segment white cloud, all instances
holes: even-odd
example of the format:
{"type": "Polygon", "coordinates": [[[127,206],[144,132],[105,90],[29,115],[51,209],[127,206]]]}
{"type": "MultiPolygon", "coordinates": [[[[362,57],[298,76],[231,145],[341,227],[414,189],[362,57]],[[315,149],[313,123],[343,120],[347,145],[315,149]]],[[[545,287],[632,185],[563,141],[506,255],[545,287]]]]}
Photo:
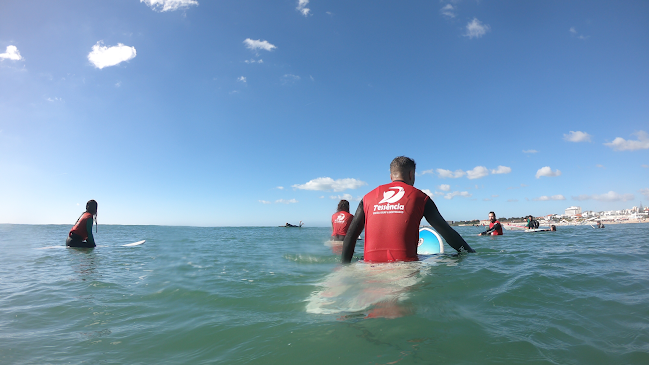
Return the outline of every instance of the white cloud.
{"type": "Polygon", "coordinates": [[[60,102],[64,101],[62,99],[57,97],[53,98],[49,98],[49,97],[45,100],[52,102],[60,102]]]}
{"type": "Polygon", "coordinates": [[[518,202],[518,200],[516,199],[508,199],[507,202],[518,202]]]}
{"type": "Polygon", "coordinates": [[[7,59],[16,61],[21,60],[23,59],[18,50],[16,46],[11,45],[6,47],[6,49],[5,53],[1,53],[0,55],[0,59],[2,60],[7,59]]]}
{"type": "Polygon", "coordinates": [[[304,190],[315,190],[340,192],[349,189],[355,189],[368,184],[366,182],[350,178],[341,179],[335,180],[329,177],[321,177],[312,180],[304,184],[296,184],[291,187],[304,190]]]}
{"type": "Polygon", "coordinates": [[[635,198],[633,194],[619,194],[613,191],[609,191],[608,193],[599,195],[596,194],[592,195],[587,195],[583,194],[576,197],[574,195],[572,199],[580,201],[587,200],[591,200],[602,201],[606,202],[627,201],[634,200],[635,198]]]}
{"type": "Polygon", "coordinates": [[[140,2],[143,2],[150,7],[155,11],[163,12],[170,11],[174,11],[182,8],[186,8],[193,5],[198,5],[198,2],[195,0],[140,0],[140,2]]]}
{"type": "Polygon", "coordinates": [[[575,27],[571,27],[569,30],[569,31],[572,35],[573,36],[578,38],[579,39],[584,40],[588,38],[589,38],[589,36],[585,36],[580,34],[579,35],[575,27]]]}
{"type": "Polygon", "coordinates": [[[476,17],[466,25],[466,31],[465,36],[472,38],[479,38],[483,36],[490,30],[490,26],[482,23],[476,17]]]}
{"type": "Polygon", "coordinates": [[[88,55],[88,60],[97,68],[102,69],[102,68],[116,65],[122,62],[130,60],[136,57],[136,50],[134,47],[130,47],[120,43],[116,46],[108,47],[102,45],[102,41],[100,41],[92,47],[92,51],[88,55]]]}
{"type": "Polygon", "coordinates": [[[272,51],[273,49],[277,48],[276,46],[264,40],[265,41],[257,40],[253,40],[249,38],[247,38],[243,43],[245,44],[247,48],[253,50],[253,51],[260,50],[272,51]]]}
{"type": "Polygon", "coordinates": [[[259,200],[260,203],[265,204],[271,204],[271,202],[269,201],[263,200],[259,200]]]}
{"type": "Polygon", "coordinates": [[[603,165],[599,164],[597,164],[596,167],[601,168],[605,168],[603,165]]]}
{"type": "Polygon", "coordinates": [[[435,197],[434,196],[433,191],[432,193],[430,189],[422,189],[421,191],[423,192],[431,198],[435,197]]]}
{"type": "Polygon", "coordinates": [[[275,201],[275,203],[290,204],[297,203],[299,202],[295,199],[286,200],[284,199],[279,199],[275,201]]]}
{"type": "Polygon", "coordinates": [[[643,195],[648,199],[649,199],[649,188],[645,188],[638,191],[643,195]]]}
{"type": "Polygon", "coordinates": [[[590,142],[591,140],[591,135],[585,132],[577,131],[571,131],[567,134],[564,134],[564,140],[572,142],[590,142]]]}
{"type": "Polygon", "coordinates": [[[295,75],[291,74],[284,74],[282,78],[282,83],[283,85],[288,84],[292,84],[300,80],[301,79],[300,76],[295,75]]]}
{"type": "Polygon", "coordinates": [[[530,149],[532,150],[524,150],[521,152],[528,154],[534,154],[539,152],[536,150],[530,149]]]}
{"type": "Polygon", "coordinates": [[[613,142],[607,143],[603,144],[612,148],[617,151],[631,150],[629,151],[644,149],[649,149],[649,135],[644,131],[640,131],[633,133],[638,136],[638,140],[626,140],[620,137],[615,138],[613,142]]]}
{"type": "Polygon", "coordinates": [[[457,170],[453,172],[449,170],[441,169],[437,169],[436,172],[437,172],[439,177],[442,178],[458,178],[463,176],[467,173],[461,170],[457,170]]]}
{"type": "Polygon", "coordinates": [[[449,17],[449,18],[453,18],[456,16],[455,11],[457,9],[450,4],[448,4],[444,6],[440,11],[443,15],[449,17]]]}
{"type": "Polygon", "coordinates": [[[438,188],[443,191],[450,191],[450,185],[446,184],[441,184],[438,188]]]}
{"type": "Polygon", "coordinates": [[[532,199],[535,201],[551,201],[566,200],[566,198],[562,195],[554,195],[549,197],[547,196],[543,196],[536,198],[532,199]]]}
{"type": "Polygon", "coordinates": [[[285,188],[282,186],[277,186],[276,189],[282,190],[285,188]]]}
{"type": "Polygon", "coordinates": [[[509,167],[499,165],[497,169],[492,169],[491,172],[493,174],[507,174],[511,172],[513,170],[509,167]]]}
{"type": "Polygon", "coordinates": [[[461,192],[457,191],[454,192],[445,194],[444,197],[446,199],[452,199],[456,196],[466,197],[470,197],[473,195],[465,191],[461,192]]]}
{"type": "Polygon", "coordinates": [[[470,179],[476,179],[481,178],[486,176],[490,173],[489,172],[487,168],[483,166],[478,166],[473,169],[468,171],[467,172],[467,178],[470,179]]]}
{"type": "Polygon", "coordinates": [[[428,169],[430,170],[425,170],[419,173],[416,174],[418,175],[422,176],[420,175],[430,174],[434,174],[435,170],[433,169],[428,169]]]}
{"type": "Polygon", "coordinates": [[[263,59],[255,60],[256,59],[251,59],[249,60],[245,60],[244,62],[248,64],[250,64],[259,63],[259,64],[263,63],[263,59]]]}
{"type": "Polygon", "coordinates": [[[310,0],[298,0],[298,5],[296,9],[297,10],[303,15],[305,16],[305,17],[309,15],[310,11],[310,9],[305,7],[308,5],[309,1],[310,0]]]}
{"type": "Polygon", "coordinates": [[[344,195],[340,195],[334,196],[335,195],[330,196],[330,199],[341,200],[355,201],[359,201],[363,198],[359,197],[354,198],[351,194],[342,194],[344,195]]]}
{"type": "Polygon", "coordinates": [[[536,176],[537,179],[541,177],[542,176],[551,177],[560,176],[561,174],[560,170],[559,170],[552,171],[550,167],[548,166],[547,166],[542,168],[537,171],[536,176]]]}
{"type": "Polygon", "coordinates": [[[244,83],[248,82],[247,81],[246,77],[242,76],[241,75],[238,79],[237,77],[237,81],[239,81],[244,83]]]}

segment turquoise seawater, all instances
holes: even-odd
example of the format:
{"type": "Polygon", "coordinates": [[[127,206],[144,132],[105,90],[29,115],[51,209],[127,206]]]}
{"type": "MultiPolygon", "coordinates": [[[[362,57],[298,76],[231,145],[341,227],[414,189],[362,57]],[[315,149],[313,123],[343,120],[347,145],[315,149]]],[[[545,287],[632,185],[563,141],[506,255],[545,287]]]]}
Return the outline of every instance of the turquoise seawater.
{"type": "MultiPolygon", "coordinates": [[[[458,231],[478,253],[429,257],[425,262],[380,265],[356,264],[340,266],[337,248],[327,244],[329,228],[298,228],[256,227],[218,228],[100,225],[95,249],[46,248],[63,244],[69,225],[0,225],[0,364],[649,364],[649,224],[626,224],[596,230],[588,226],[558,227],[558,232],[536,233],[509,232],[501,237],[476,237],[477,227],[458,227],[458,231]],[[118,246],[144,239],[148,242],[135,248],[118,246]]],[[[356,249],[356,257],[362,257],[362,245],[356,249]]]]}

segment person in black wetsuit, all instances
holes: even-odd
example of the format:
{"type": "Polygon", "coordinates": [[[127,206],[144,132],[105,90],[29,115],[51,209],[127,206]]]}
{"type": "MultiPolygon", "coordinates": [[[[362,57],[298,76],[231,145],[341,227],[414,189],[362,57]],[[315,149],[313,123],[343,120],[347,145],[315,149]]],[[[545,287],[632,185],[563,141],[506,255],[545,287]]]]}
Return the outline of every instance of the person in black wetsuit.
{"type": "Polygon", "coordinates": [[[66,240],[66,246],[71,247],[91,248],[96,247],[95,241],[92,232],[92,226],[96,218],[98,205],[95,200],[89,200],[86,205],[86,210],[78,219],[74,226],[70,231],[66,240]]]}
{"type": "Polygon", "coordinates": [[[527,220],[526,229],[538,229],[540,224],[539,223],[537,220],[536,221],[532,215],[527,216],[527,220]]]}

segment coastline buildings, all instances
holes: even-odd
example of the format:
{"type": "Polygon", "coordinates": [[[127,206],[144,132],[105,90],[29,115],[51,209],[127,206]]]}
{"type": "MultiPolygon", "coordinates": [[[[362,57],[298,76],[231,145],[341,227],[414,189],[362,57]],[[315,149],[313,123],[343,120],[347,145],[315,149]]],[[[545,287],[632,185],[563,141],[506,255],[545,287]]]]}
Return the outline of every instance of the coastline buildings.
{"type": "Polygon", "coordinates": [[[572,206],[566,209],[565,210],[565,215],[568,216],[577,216],[577,215],[582,213],[581,208],[581,207],[576,206],[572,206]]]}
{"type": "Polygon", "coordinates": [[[593,211],[582,211],[581,207],[577,206],[573,206],[566,208],[563,215],[551,214],[544,217],[540,217],[540,220],[570,223],[568,222],[579,222],[583,223],[589,221],[594,221],[599,220],[613,222],[620,221],[644,221],[649,219],[649,208],[644,208],[641,203],[640,206],[635,206],[629,209],[610,211],[601,211],[597,212],[593,211]]]}

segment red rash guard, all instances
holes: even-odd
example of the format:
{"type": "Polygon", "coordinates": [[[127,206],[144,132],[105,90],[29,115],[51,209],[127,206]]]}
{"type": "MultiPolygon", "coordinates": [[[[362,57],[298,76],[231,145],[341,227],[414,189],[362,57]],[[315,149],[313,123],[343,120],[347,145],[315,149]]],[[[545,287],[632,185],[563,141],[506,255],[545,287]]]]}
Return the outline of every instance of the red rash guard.
{"type": "Polygon", "coordinates": [[[500,226],[490,234],[493,235],[503,235],[502,225],[501,225],[499,221],[496,220],[495,222],[490,222],[490,224],[489,228],[491,229],[497,224],[500,226]]]}
{"type": "Polygon", "coordinates": [[[418,260],[417,249],[419,238],[419,226],[424,213],[424,207],[429,197],[417,188],[400,181],[396,181],[380,186],[363,197],[363,204],[365,219],[365,233],[364,260],[371,262],[410,261],[418,260]]]}
{"type": "Polygon", "coordinates": [[[344,211],[340,211],[333,214],[331,220],[333,229],[332,236],[345,236],[352,221],[354,215],[344,211]]]}
{"type": "Polygon", "coordinates": [[[93,215],[89,212],[85,212],[82,216],[70,231],[69,236],[73,233],[74,233],[82,238],[82,240],[87,240],[88,238],[87,225],[87,221],[88,219],[92,219],[93,215]]]}

